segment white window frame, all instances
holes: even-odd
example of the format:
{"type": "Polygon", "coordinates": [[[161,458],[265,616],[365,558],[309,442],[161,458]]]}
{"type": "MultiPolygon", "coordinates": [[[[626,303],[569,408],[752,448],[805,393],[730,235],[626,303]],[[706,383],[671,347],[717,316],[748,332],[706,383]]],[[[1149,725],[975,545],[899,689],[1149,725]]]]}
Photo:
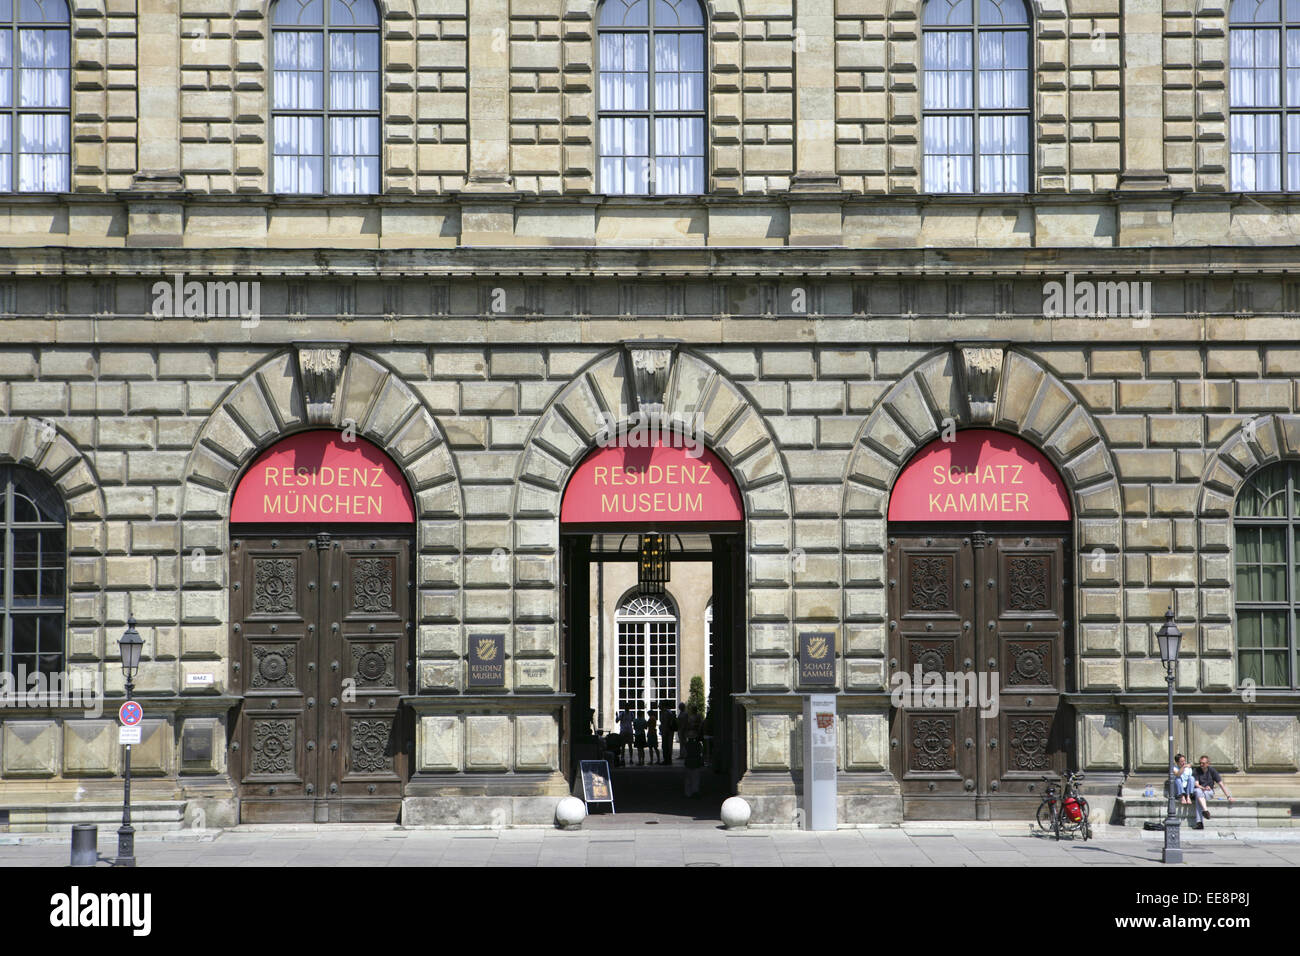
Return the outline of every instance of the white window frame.
{"type": "Polygon", "coordinates": [[[616,709],[620,712],[628,708],[629,702],[636,716],[656,708],[665,700],[678,701],[680,692],[680,624],[676,606],[670,597],[641,595],[633,593],[622,601],[615,615],[617,648],[616,659],[616,709]],[[647,690],[647,681],[654,676],[656,669],[667,679],[666,684],[657,686],[654,694],[647,690]],[[637,639],[633,655],[638,659],[628,663],[630,638],[634,635],[637,639]],[[627,676],[628,668],[634,668],[631,680],[627,676]]]}
{"type": "MultiPolygon", "coordinates": [[[[969,21],[951,24],[926,24],[926,13],[933,6],[946,4],[949,0],[925,0],[921,13],[921,85],[922,191],[928,194],[943,195],[1024,195],[1034,192],[1035,176],[1035,120],[1033,112],[1035,67],[1034,24],[1032,9],[1024,0],[993,0],[999,5],[1018,4],[1025,17],[1024,23],[982,23],[979,16],[982,0],[965,0],[971,11],[969,21]],[[981,74],[995,71],[993,67],[984,68],[981,63],[980,37],[994,33],[1022,33],[1025,37],[1027,54],[1024,96],[1025,107],[986,107],[980,102],[981,74]],[[938,33],[968,34],[970,38],[970,106],[957,108],[926,108],[926,84],[938,82],[937,70],[927,69],[925,60],[928,38],[938,33]],[[981,149],[981,119],[1024,117],[1026,128],[1026,167],[1024,188],[1012,190],[986,188],[980,173],[981,160],[985,155],[1003,157],[1020,154],[994,153],[984,154],[981,149]],[[959,121],[968,120],[970,124],[970,151],[937,153],[932,150],[936,146],[925,133],[928,120],[943,118],[959,121]],[[928,159],[941,156],[961,157],[970,162],[970,190],[961,189],[935,182],[927,175],[928,159]]],[[[955,163],[950,158],[943,166],[947,183],[952,183],[955,163]]]]}
{"type": "MultiPolygon", "coordinates": [[[[313,0],[322,5],[319,22],[275,24],[276,12],[283,6],[309,7],[312,0],[274,0],[269,9],[270,36],[269,55],[271,71],[269,139],[271,191],[278,195],[341,196],[377,195],[382,191],[384,130],[382,111],[384,74],[383,61],[382,10],[376,0],[313,0]],[[320,108],[281,107],[276,105],[276,38],[286,34],[316,34],[321,35],[320,108]],[[331,39],[341,35],[373,35],[377,51],[375,71],[354,71],[373,73],[376,92],[375,109],[338,108],[332,102],[331,39]],[[277,153],[276,119],[320,120],[320,153],[277,153]],[[332,126],[336,120],[357,122],[372,119],[375,124],[375,153],[335,152],[332,126]],[[321,163],[321,189],[315,190],[300,189],[298,182],[283,184],[277,171],[277,158],[319,155],[321,163]],[[343,2],[350,7],[366,6],[374,10],[374,24],[335,24],[330,17],[335,2],[343,2]],[[334,159],[351,158],[347,174],[355,181],[350,183],[335,182],[334,159]],[[361,159],[374,159],[374,182],[358,182],[361,159]]],[[[301,143],[300,132],[294,142],[301,143]]]]}
{"type": "Polygon", "coordinates": [[[647,16],[645,26],[601,25],[606,10],[624,4],[624,0],[602,0],[596,12],[597,113],[595,130],[598,191],[606,195],[633,196],[686,196],[707,194],[710,176],[709,151],[709,53],[707,8],[698,0],[673,0],[674,4],[693,3],[699,9],[702,25],[659,25],[654,18],[659,0],[645,0],[647,16]],[[655,62],[656,38],[670,34],[699,36],[703,45],[700,109],[674,110],[659,107],[656,100],[657,88],[655,62]],[[647,100],[645,109],[613,109],[602,102],[602,78],[606,71],[601,52],[603,38],[614,34],[646,36],[647,61],[646,66],[647,100]],[[647,154],[644,159],[646,187],[644,191],[624,186],[620,189],[613,189],[604,172],[605,159],[614,158],[616,154],[606,155],[601,129],[605,119],[642,119],[646,120],[647,154]],[[656,132],[657,119],[699,120],[701,152],[697,154],[660,155],[656,132]],[[696,156],[700,158],[701,174],[698,192],[667,192],[661,190],[660,161],[696,156]]]}

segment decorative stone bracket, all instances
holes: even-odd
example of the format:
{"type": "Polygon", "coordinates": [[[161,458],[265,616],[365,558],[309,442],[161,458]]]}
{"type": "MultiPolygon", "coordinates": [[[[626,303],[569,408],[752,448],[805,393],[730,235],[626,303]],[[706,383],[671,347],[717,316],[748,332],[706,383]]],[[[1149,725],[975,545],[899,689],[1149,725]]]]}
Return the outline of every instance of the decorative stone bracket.
{"type": "Polygon", "coordinates": [[[308,421],[312,424],[323,425],[332,424],[335,398],[347,355],[347,347],[342,345],[324,344],[305,344],[297,346],[297,358],[299,375],[302,383],[308,421]]]}
{"type": "Polygon", "coordinates": [[[642,419],[657,422],[663,415],[668,384],[678,343],[666,341],[637,341],[624,343],[625,354],[628,377],[637,406],[637,412],[642,419]]]}
{"type": "Polygon", "coordinates": [[[1002,346],[957,346],[955,360],[961,393],[967,402],[971,424],[991,424],[996,420],[997,403],[1004,360],[1005,350],[1002,346]]]}

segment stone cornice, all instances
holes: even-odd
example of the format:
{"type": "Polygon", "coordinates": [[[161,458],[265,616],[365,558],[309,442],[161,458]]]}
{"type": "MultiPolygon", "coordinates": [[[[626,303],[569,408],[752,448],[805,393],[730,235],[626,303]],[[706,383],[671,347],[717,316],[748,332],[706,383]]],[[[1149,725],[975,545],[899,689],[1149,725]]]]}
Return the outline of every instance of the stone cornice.
{"type": "Polygon", "coordinates": [[[416,249],[222,248],[41,246],[0,248],[0,280],[25,276],[160,279],[181,273],[187,278],[325,278],[370,279],[415,278],[476,280],[499,277],[576,278],[631,280],[661,279],[696,280],[801,277],[855,280],[902,278],[1058,278],[1067,273],[1089,273],[1096,279],[1180,277],[1282,276],[1300,273],[1300,246],[1281,245],[1120,248],[1054,247],[1050,248],[988,247],[849,249],[838,247],[791,247],[585,246],[528,248],[500,246],[416,249]]]}

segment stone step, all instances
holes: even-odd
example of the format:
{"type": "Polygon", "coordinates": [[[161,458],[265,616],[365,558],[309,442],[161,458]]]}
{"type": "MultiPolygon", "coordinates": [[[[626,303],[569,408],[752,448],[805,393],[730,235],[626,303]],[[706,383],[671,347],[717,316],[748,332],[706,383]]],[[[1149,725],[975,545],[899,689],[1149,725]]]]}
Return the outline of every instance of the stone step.
{"type": "MultiPolygon", "coordinates": [[[[1300,802],[1291,797],[1256,797],[1237,799],[1230,803],[1223,798],[1209,801],[1210,821],[1216,829],[1267,828],[1285,828],[1300,827],[1300,802]]],[[[1161,796],[1121,796],[1116,803],[1122,826],[1141,827],[1145,822],[1162,820],[1167,816],[1168,800],[1161,796]]],[[[1186,824],[1195,823],[1195,805],[1176,804],[1178,818],[1186,824]]]]}
{"type": "MultiPolygon", "coordinates": [[[[106,827],[116,828],[121,825],[122,803],[84,802],[80,803],[58,803],[0,807],[0,811],[7,811],[9,825],[0,829],[12,833],[69,832],[73,824],[95,824],[102,829],[106,827]]],[[[136,831],[181,830],[184,825],[185,801],[133,801],[131,807],[131,823],[136,831]]]]}

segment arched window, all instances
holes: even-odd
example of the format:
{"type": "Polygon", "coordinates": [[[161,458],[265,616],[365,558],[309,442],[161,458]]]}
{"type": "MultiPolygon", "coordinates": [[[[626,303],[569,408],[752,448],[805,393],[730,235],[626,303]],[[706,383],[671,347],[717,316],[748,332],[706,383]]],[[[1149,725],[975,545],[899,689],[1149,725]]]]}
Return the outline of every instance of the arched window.
{"type": "Polygon", "coordinates": [[[1283,462],[1266,467],[1246,482],[1237,499],[1235,511],[1235,560],[1237,652],[1239,681],[1251,680],[1260,688],[1294,689],[1299,686],[1300,650],[1300,464],[1283,462]]]}
{"type": "Polygon", "coordinates": [[[1284,10],[1280,0],[1232,0],[1229,11],[1229,124],[1231,189],[1243,191],[1272,191],[1300,189],[1300,5],[1290,0],[1284,10]]]}
{"type": "Polygon", "coordinates": [[[0,466],[0,488],[3,523],[3,593],[0,603],[3,609],[4,670],[11,674],[55,673],[64,669],[66,532],[64,507],[58,491],[37,473],[17,466],[0,466]]]}
{"type": "Polygon", "coordinates": [[[631,710],[641,713],[664,702],[678,700],[678,619],[676,611],[668,598],[632,594],[621,606],[616,614],[618,637],[618,670],[617,689],[619,710],[631,710]]]}
{"type": "Polygon", "coordinates": [[[377,194],[380,182],[380,37],[378,8],[373,0],[276,0],[272,16],[273,81],[272,86],[273,192],[283,193],[346,194],[377,194]]]}
{"type": "Polygon", "coordinates": [[[923,189],[935,193],[1014,193],[1031,191],[1030,172],[1031,117],[1030,108],[1030,22],[1024,0],[926,0],[923,12],[923,189]]]}
{"type": "Polygon", "coordinates": [[[0,192],[70,192],[70,32],[68,7],[64,0],[12,0],[7,16],[0,16],[0,155],[0,192]]]}
{"type": "Polygon", "coordinates": [[[699,0],[603,0],[598,14],[598,62],[599,80],[598,129],[600,190],[607,194],[650,195],[704,194],[705,190],[705,16],[699,0]]]}

